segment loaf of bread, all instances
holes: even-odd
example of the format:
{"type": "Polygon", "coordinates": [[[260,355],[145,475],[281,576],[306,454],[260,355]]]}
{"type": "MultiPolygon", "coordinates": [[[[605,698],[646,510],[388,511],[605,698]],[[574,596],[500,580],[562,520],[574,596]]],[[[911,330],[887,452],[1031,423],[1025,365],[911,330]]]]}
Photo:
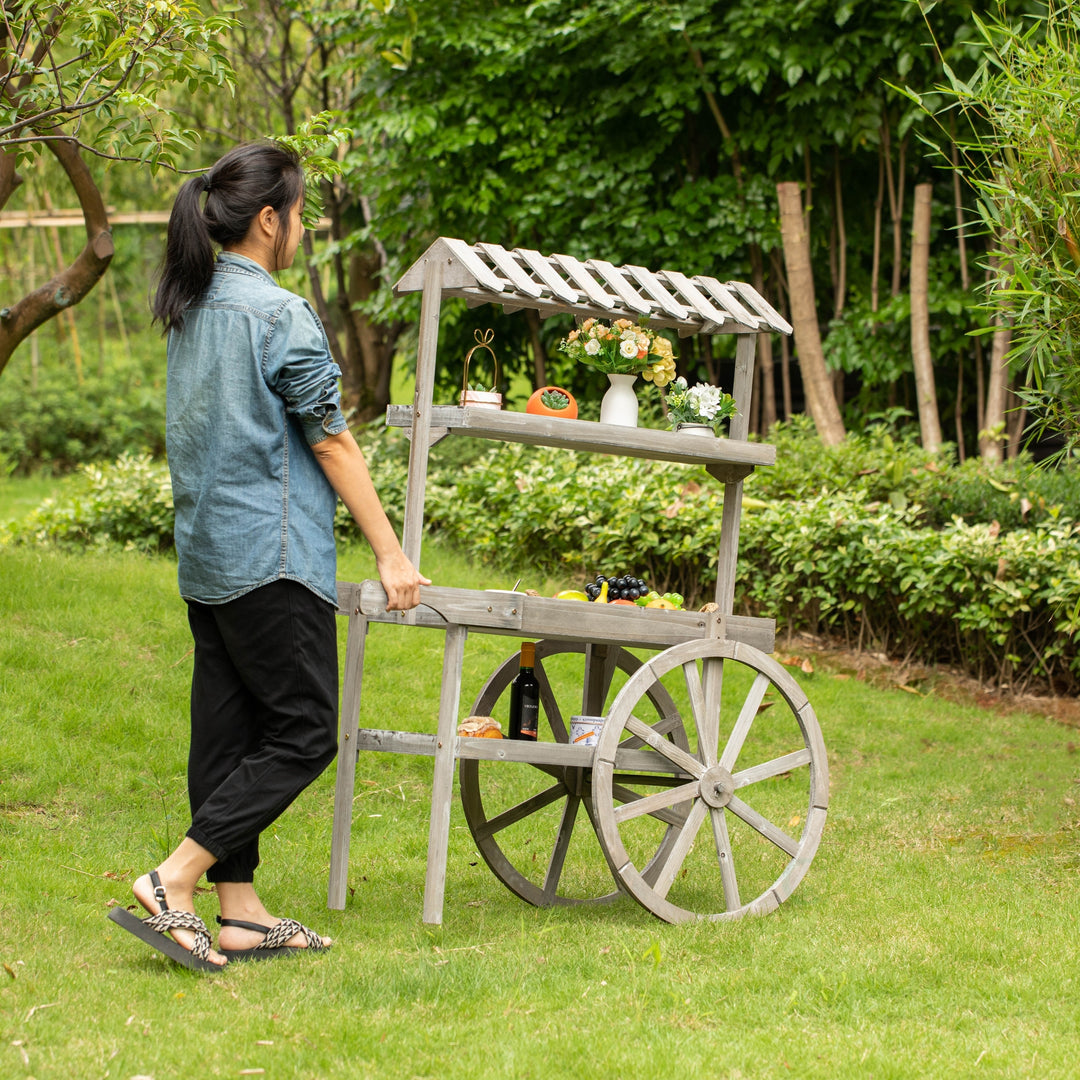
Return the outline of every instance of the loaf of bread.
{"type": "Polygon", "coordinates": [[[458,726],[458,734],[462,736],[488,738],[502,738],[501,726],[499,722],[488,716],[471,716],[458,726]]]}

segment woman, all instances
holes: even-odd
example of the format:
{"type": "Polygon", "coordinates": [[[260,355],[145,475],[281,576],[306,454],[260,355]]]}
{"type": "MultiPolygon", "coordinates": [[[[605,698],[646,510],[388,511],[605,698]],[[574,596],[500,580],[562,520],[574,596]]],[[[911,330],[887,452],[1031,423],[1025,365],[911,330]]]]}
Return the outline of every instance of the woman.
{"type": "Polygon", "coordinates": [[[188,777],[192,822],[185,838],[163,863],[133,883],[134,898],[152,915],[143,921],[119,907],[109,917],[188,968],[216,969],[231,959],[264,958],[326,948],[330,941],[298,923],[271,916],[254,890],[259,835],[334,758],[337,739],[336,559],[332,526],[337,497],[342,499],[372,547],[390,610],[415,607],[425,579],[406,558],[380,504],[361,453],[340,411],[337,368],[316,315],[303,299],[277,286],[270,274],[291,266],[302,235],[303,172],[296,155],[274,144],[254,144],[232,149],[204,175],[183,184],[170,217],[165,260],[152,311],[168,334],[167,447],[175,509],[179,583],[195,644],[188,777]],[[194,889],[203,874],[217,886],[221,928],[216,952],[204,923],[194,913],[194,889]]]}

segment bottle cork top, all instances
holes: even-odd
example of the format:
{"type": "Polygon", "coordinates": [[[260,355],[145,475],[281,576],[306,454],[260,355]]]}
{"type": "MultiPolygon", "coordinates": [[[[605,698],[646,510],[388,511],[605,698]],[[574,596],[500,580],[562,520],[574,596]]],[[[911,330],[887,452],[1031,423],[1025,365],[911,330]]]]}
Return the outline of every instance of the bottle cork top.
{"type": "Polygon", "coordinates": [[[520,661],[520,666],[533,668],[535,659],[535,642],[522,642],[521,646],[520,661]]]}

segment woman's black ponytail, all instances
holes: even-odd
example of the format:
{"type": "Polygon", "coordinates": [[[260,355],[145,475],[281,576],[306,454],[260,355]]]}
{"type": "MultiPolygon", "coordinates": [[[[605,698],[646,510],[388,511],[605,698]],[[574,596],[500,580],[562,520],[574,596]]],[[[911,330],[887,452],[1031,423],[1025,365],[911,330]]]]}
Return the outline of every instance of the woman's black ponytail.
{"type": "Polygon", "coordinates": [[[255,216],[268,205],[285,221],[288,211],[303,197],[304,183],[299,157],[292,151],[271,142],[240,146],[228,152],[205,175],[188,180],[178,192],[168,224],[166,250],[152,309],[154,320],[161,322],[165,331],[182,329],[185,313],[210,284],[215,260],[214,243],[224,246],[244,239],[255,216]],[[204,191],[206,195],[205,207],[200,205],[204,191]]]}

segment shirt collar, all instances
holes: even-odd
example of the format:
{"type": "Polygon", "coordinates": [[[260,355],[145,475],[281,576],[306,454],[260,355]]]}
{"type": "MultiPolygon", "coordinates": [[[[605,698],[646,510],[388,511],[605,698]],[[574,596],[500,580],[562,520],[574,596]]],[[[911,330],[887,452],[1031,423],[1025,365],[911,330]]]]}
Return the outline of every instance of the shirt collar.
{"type": "Polygon", "coordinates": [[[251,271],[274,284],[274,279],[266,269],[254,260],[237,252],[227,251],[220,251],[217,256],[217,262],[244,270],[251,271]]]}

